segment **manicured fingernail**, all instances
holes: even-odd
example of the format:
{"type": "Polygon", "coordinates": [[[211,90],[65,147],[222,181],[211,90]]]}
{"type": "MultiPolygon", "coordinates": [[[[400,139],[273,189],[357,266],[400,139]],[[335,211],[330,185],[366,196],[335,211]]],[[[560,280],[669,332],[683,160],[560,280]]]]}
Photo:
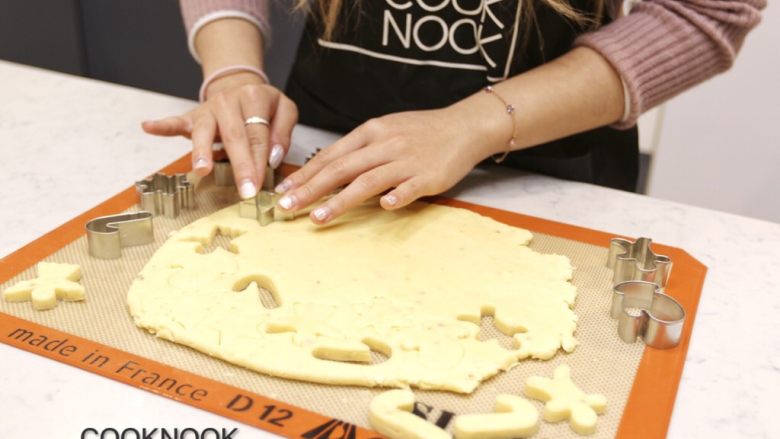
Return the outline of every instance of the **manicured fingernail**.
{"type": "Polygon", "coordinates": [[[390,206],[395,206],[398,202],[398,198],[394,195],[385,195],[383,198],[386,204],[390,206]]]}
{"type": "Polygon", "coordinates": [[[193,169],[201,169],[206,168],[208,164],[208,160],[204,157],[198,157],[193,163],[193,169]]]}
{"type": "Polygon", "coordinates": [[[312,212],[312,214],[318,221],[323,222],[327,221],[330,217],[332,213],[332,211],[329,207],[323,206],[316,209],[312,212]]]}
{"type": "Polygon", "coordinates": [[[251,180],[247,179],[243,180],[239,187],[239,194],[242,199],[248,199],[254,197],[257,193],[257,189],[255,184],[251,180]]]}
{"type": "Polygon", "coordinates": [[[276,143],[272,148],[269,158],[269,165],[274,169],[278,168],[282,161],[284,153],[284,149],[282,145],[276,143]]]}
{"type": "Polygon", "coordinates": [[[293,209],[296,203],[295,197],[292,195],[286,195],[280,198],[278,202],[279,206],[286,210],[290,210],[293,209]]]}
{"type": "Polygon", "coordinates": [[[275,192],[281,194],[285,193],[286,191],[290,189],[291,185],[291,183],[287,180],[285,180],[275,187],[275,192]]]}

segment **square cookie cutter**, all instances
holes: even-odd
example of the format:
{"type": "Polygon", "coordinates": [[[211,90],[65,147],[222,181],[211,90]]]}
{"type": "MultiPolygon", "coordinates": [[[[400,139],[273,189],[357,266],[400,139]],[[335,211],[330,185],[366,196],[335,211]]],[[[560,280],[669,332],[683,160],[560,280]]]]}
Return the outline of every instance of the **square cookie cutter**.
{"type": "Polygon", "coordinates": [[[651,248],[652,239],[642,237],[633,242],[620,238],[615,238],[610,241],[607,266],[613,270],[613,285],[610,316],[618,321],[618,334],[623,341],[631,343],[639,337],[650,347],[662,349],[675,347],[679,344],[686,315],[684,308],[673,298],[665,293],[673,265],[671,258],[654,253],[651,248]]]}
{"type": "Polygon", "coordinates": [[[178,217],[181,209],[190,209],[195,207],[195,199],[194,195],[195,191],[194,185],[188,181],[186,174],[167,175],[162,173],[157,173],[152,176],[135,183],[141,209],[155,215],[162,214],[167,217],[172,218],[178,217]]]}
{"type": "Polygon", "coordinates": [[[120,257],[122,247],[146,244],[154,241],[152,214],[146,211],[127,213],[105,216],[95,218],[86,223],[85,227],[87,236],[88,249],[90,256],[102,259],[115,259],[120,257]]]}
{"type": "Polygon", "coordinates": [[[258,193],[256,197],[248,200],[244,200],[239,203],[239,215],[242,217],[255,219],[259,222],[261,226],[266,226],[275,221],[287,221],[295,219],[296,212],[285,211],[276,203],[281,195],[271,191],[263,190],[258,193]]]}

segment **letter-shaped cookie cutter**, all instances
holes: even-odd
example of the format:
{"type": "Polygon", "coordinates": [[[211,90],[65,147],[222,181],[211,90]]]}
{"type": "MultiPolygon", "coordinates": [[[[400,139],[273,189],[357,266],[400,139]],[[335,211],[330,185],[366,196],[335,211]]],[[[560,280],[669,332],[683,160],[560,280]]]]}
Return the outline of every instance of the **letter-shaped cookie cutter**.
{"type": "Polygon", "coordinates": [[[85,225],[87,236],[89,254],[94,257],[104,259],[115,259],[121,257],[121,248],[153,242],[154,238],[153,233],[152,213],[144,211],[105,216],[92,219],[85,225]]]}
{"type": "Polygon", "coordinates": [[[162,214],[167,217],[172,218],[178,217],[181,209],[195,208],[194,187],[187,179],[185,174],[166,175],[161,173],[158,173],[150,177],[139,181],[135,184],[137,192],[139,196],[139,203],[142,210],[149,212],[154,215],[162,214]]]}
{"type": "Polygon", "coordinates": [[[676,347],[680,340],[685,320],[685,312],[683,307],[673,298],[663,293],[663,289],[653,282],[630,280],[614,285],[612,298],[610,315],[614,319],[618,319],[618,333],[622,340],[630,343],[635,342],[637,337],[641,337],[646,345],[655,348],[662,349],[676,347]]]}
{"type": "Polygon", "coordinates": [[[666,287],[672,268],[672,262],[669,257],[655,254],[651,249],[652,239],[642,237],[633,242],[619,238],[615,238],[610,241],[609,252],[607,263],[607,267],[613,269],[613,284],[617,284],[625,281],[636,280],[651,282],[662,288],[666,287]]]}

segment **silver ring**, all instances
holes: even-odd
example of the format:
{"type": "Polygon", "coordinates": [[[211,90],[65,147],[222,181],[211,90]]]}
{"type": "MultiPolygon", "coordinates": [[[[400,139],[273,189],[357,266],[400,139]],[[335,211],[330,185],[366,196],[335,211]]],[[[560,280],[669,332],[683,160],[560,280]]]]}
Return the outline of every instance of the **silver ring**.
{"type": "Polygon", "coordinates": [[[258,116],[254,116],[247,118],[245,121],[245,126],[249,125],[258,124],[268,126],[270,125],[268,120],[258,116]]]}

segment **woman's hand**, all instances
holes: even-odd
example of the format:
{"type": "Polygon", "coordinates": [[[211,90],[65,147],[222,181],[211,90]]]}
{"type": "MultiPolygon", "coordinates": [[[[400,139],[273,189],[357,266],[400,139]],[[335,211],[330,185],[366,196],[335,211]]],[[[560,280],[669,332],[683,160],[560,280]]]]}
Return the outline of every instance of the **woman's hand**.
{"type": "Polygon", "coordinates": [[[493,111],[487,121],[471,108],[461,105],[434,110],[397,113],[370,120],[319,153],[303,167],[286,178],[275,190],[285,195],[278,201],[281,207],[288,210],[302,209],[346,184],[345,188],[310,213],[311,220],[319,224],[326,224],[349,209],[376,195],[393,189],[379,200],[384,209],[398,209],[421,197],[440,193],[450,188],[465,176],[477,163],[505,146],[511,129],[511,120],[500,120],[500,107],[494,102],[489,102],[493,111]]]}
{"type": "Polygon", "coordinates": [[[207,100],[185,114],[142,123],[143,128],[147,133],[164,136],[183,136],[191,138],[193,144],[192,161],[194,171],[200,175],[207,175],[213,169],[212,144],[220,138],[232,163],[236,185],[242,198],[250,198],[255,195],[263,180],[267,163],[274,169],[280,165],[289,148],[292,131],[298,117],[297,106],[275,87],[265,84],[261,78],[251,73],[238,73],[216,80],[210,84],[207,91],[207,100]],[[245,125],[245,120],[253,116],[258,116],[270,122],[270,126],[259,124],[245,125]]]}

